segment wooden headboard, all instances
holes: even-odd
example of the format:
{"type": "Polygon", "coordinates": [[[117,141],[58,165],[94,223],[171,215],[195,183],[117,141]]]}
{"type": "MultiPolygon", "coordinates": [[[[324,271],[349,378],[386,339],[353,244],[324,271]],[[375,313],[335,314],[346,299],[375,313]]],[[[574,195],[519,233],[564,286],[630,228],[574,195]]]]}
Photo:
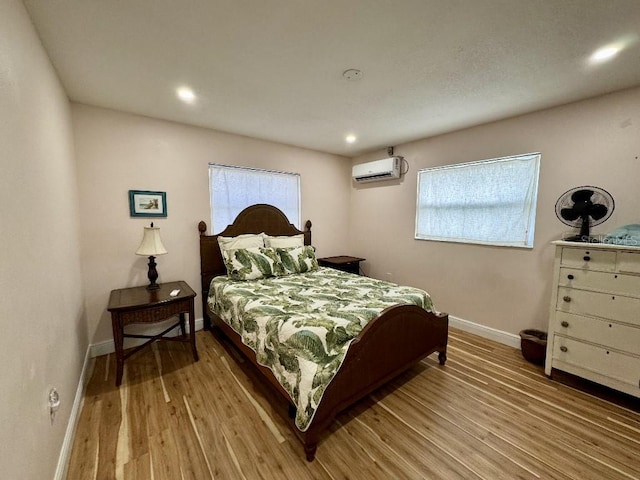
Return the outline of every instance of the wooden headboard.
{"type": "Polygon", "coordinates": [[[227,226],[223,231],[216,235],[206,235],[207,226],[204,221],[199,222],[198,229],[200,233],[201,286],[205,327],[210,328],[210,321],[207,310],[207,299],[210,283],[215,276],[226,275],[226,269],[217,240],[217,235],[229,237],[250,233],[265,233],[272,236],[304,234],[304,245],[311,245],[311,221],[307,220],[304,231],[299,230],[291,224],[284,213],[276,207],[266,204],[257,204],[246,208],[240,212],[232,224],[227,226]]]}

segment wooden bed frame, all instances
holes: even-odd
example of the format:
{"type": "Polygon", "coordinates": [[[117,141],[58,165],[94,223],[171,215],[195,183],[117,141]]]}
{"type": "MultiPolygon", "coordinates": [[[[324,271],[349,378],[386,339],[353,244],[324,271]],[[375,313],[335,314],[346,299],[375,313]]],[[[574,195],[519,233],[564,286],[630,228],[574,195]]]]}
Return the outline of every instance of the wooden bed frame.
{"type": "MultiPolygon", "coordinates": [[[[431,313],[413,305],[397,305],[386,309],[377,317],[369,322],[350,346],[342,366],[326,390],[311,424],[305,432],[300,431],[289,419],[295,433],[303,444],[307,460],[313,461],[320,436],[334,420],[337,414],[411,367],[427,356],[437,351],[440,365],[445,364],[448,335],[448,315],[431,313]]],[[[201,274],[204,324],[206,330],[215,325],[248,358],[277,390],[289,405],[290,418],[295,416],[295,408],[289,396],[269,369],[257,363],[255,353],[242,342],[240,336],[208,308],[207,300],[210,283],[215,276],[226,275],[226,270],[218,244],[216,235],[206,235],[207,227],[205,221],[198,224],[200,235],[201,274]]],[[[218,235],[225,236],[235,236],[246,233],[265,233],[271,236],[304,234],[305,244],[311,245],[311,222],[307,221],[303,232],[293,226],[279,209],[265,204],[258,204],[247,208],[240,213],[232,224],[218,235]]]]}

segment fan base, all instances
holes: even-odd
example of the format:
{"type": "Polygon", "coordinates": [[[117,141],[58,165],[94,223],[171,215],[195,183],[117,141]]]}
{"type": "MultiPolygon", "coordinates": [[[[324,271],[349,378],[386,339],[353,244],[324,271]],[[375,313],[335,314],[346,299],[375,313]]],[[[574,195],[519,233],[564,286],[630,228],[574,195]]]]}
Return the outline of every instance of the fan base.
{"type": "Polygon", "coordinates": [[[575,235],[575,236],[568,237],[563,239],[565,241],[571,242],[588,243],[600,243],[600,240],[596,237],[579,235],[575,235]]]}

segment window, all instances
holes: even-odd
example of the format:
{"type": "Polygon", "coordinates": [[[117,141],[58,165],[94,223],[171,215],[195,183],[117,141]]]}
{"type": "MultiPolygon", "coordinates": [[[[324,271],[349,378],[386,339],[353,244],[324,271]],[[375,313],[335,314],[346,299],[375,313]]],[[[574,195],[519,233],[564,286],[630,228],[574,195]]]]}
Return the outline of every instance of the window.
{"type": "Polygon", "coordinates": [[[218,234],[231,223],[242,210],[251,205],[259,203],[265,203],[273,205],[282,210],[292,224],[300,229],[300,209],[299,190],[300,178],[299,174],[216,164],[209,164],[209,173],[212,231],[218,234]]]}
{"type": "Polygon", "coordinates": [[[483,244],[532,248],[533,244],[539,168],[541,155],[537,153],[528,154],[439,167],[428,168],[419,170],[416,215],[416,239],[483,244]]]}

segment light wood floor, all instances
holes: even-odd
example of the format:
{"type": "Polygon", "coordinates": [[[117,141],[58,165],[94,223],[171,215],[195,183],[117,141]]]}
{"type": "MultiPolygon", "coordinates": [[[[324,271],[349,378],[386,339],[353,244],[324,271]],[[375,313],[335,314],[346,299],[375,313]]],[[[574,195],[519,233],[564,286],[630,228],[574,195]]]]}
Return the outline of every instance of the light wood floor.
{"type": "Polygon", "coordinates": [[[164,342],[142,351],[127,360],[122,388],[114,387],[115,362],[113,356],[97,357],[85,395],[70,462],[67,479],[288,479],[599,479],[640,479],[640,414],[612,404],[547,379],[540,368],[523,361],[520,351],[452,329],[446,366],[440,367],[433,356],[341,415],[319,445],[315,462],[306,462],[301,445],[277,412],[285,406],[268,402],[269,390],[246,374],[247,364],[242,365],[210,332],[198,332],[197,339],[200,361],[194,364],[186,345],[164,342]]]}

